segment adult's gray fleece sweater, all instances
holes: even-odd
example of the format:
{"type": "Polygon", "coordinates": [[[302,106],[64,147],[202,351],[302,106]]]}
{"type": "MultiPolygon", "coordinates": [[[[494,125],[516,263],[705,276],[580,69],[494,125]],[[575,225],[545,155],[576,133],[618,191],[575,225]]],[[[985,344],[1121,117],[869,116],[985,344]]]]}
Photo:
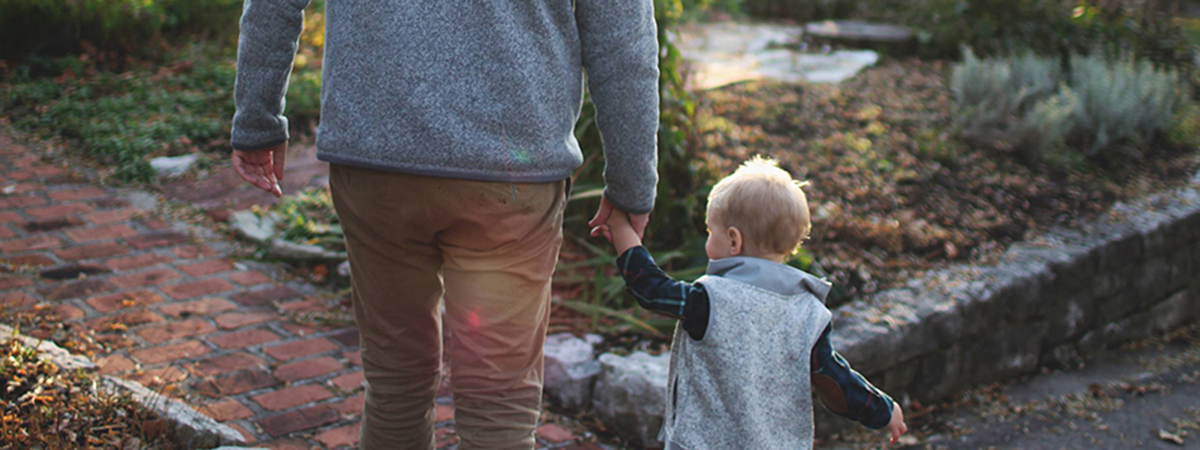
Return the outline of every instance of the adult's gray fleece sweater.
{"type": "MultiPolygon", "coordinates": [[[[327,0],[321,115],[317,138],[318,158],[326,162],[422,175],[503,182],[547,182],[565,179],[584,162],[573,131],[582,106],[584,75],[595,106],[605,154],[606,197],[617,207],[633,214],[652,210],[657,179],[656,141],[658,125],[658,50],[652,0],[327,0]]],[[[245,0],[239,42],[232,147],[243,151],[269,148],[288,139],[284,99],[308,0],[245,0]]]]}

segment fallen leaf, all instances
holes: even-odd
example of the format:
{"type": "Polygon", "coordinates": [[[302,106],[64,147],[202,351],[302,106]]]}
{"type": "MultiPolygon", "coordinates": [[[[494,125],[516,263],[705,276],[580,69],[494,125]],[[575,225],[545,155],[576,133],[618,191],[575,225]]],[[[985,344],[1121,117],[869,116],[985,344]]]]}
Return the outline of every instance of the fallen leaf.
{"type": "Polygon", "coordinates": [[[1184,441],[1183,437],[1179,434],[1174,434],[1162,429],[1159,429],[1159,438],[1162,440],[1174,443],[1178,445],[1183,445],[1184,441]]]}
{"type": "Polygon", "coordinates": [[[959,256],[959,251],[953,242],[947,241],[944,245],[944,249],[947,259],[955,259],[959,256]]]}

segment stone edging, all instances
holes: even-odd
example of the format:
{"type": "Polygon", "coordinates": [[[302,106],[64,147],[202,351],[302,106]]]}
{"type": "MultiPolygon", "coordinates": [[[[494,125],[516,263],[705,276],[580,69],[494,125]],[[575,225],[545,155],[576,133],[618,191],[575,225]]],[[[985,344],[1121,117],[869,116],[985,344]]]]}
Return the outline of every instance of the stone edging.
{"type": "MultiPolygon", "coordinates": [[[[160,395],[136,382],[106,375],[99,377],[99,391],[116,395],[129,395],[134,401],[155,412],[176,432],[175,439],[178,444],[187,449],[211,448],[226,445],[241,445],[246,443],[245,438],[237,431],[228,426],[219,423],[207,416],[198,412],[183,402],[160,395]]],[[[0,339],[17,339],[25,346],[36,349],[39,355],[57,365],[61,370],[82,370],[90,372],[97,370],[97,366],[88,358],[72,354],[51,341],[37,339],[19,334],[11,327],[0,324],[0,339]]]]}

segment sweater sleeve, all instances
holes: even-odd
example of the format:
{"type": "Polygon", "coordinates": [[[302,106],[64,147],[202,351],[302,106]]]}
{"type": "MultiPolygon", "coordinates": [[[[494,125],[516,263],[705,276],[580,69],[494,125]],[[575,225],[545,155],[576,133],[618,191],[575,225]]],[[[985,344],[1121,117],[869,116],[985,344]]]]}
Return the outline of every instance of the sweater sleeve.
{"type": "Polygon", "coordinates": [[[653,0],[577,0],[575,14],[581,42],[582,62],[587,74],[587,85],[596,110],[596,123],[600,132],[606,164],[604,174],[606,186],[605,197],[618,208],[631,214],[645,214],[653,210],[657,181],[657,134],[659,122],[658,65],[657,27],[654,16],[653,0]]]}
{"type": "Polygon", "coordinates": [[[832,348],[829,336],[832,329],[831,324],[823,332],[812,352],[811,378],[814,389],[827,409],[834,413],[873,429],[881,429],[890,422],[893,409],[893,399],[872,385],[860,374],[851,368],[848,362],[832,348]]]}
{"type": "Polygon", "coordinates": [[[231,143],[233,148],[244,151],[263,149],[288,140],[288,121],[283,114],[286,90],[304,21],[304,11],[310,0],[245,0],[243,10],[238,46],[237,69],[234,93],[236,110],[233,120],[231,143]]]}
{"type": "Polygon", "coordinates": [[[683,320],[682,327],[696,341],[703,339],[708,325],[710,304],[707,293],[702,285],[677,281],[673,279],[659,268],[645,248],[638,246],[630,249],[618,257],[617,264],[628,290],[643,308],[668,316],[683,320]]]}

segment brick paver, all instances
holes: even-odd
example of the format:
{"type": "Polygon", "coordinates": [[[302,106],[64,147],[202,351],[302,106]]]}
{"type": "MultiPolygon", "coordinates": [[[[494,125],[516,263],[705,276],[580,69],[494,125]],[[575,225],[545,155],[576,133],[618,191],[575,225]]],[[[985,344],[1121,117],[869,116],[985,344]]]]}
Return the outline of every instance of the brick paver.
{"type": "MultiPolygon", "coordinates": [[[[276,449],[343,448],[356,445],[363,402],[364,378],[356,328],[312,326],[294,322],[290,317],[326,308],[326,301],[301,294],[314,288],[277,282],[263,268],[249,269],[215,248],[229,248],[200,238],[186,225],[173,222],[153,210],[143,210],[123,199],[117,190],[95,184],[40,159],[0,127],[0,187],[12,187],[10,195],[0,195],[0,266],[14,269],[0,276],[0,304],[10,307],[35,307],[57,311],[69,325],[89,329],[111,352],[93,355],[102,373],[128,378],[185,400],[200,411],[242,432],[253,445],[276,449]]],[[[436,408],[438,449],[457,444],[450,397],[442,396],[436,408]]],[[[552,425],[538,430],[552,440],[571,441],[571,433],[552,425]]],[[[238,199],[252,198],[252,194],[239,193],[238,199]]]]}

